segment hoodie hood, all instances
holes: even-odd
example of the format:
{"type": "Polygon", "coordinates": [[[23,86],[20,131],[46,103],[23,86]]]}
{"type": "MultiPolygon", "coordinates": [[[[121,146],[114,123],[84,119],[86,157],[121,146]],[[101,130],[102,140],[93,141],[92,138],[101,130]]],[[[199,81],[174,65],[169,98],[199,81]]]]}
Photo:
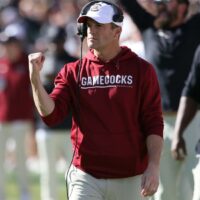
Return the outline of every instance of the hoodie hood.
{"type": "MultiPolygon", "coordinates": [[[[133,57],[133,56],[137,56],[136,54],[131,51],[128,47],[123,46],[122,45],[121,50],[117,56],[116,56],[107,63],[107,64],[116,63],[116,62],[119,63],[119,62],[127,60],[133,57]]],[[[105,62],[101,60],[97,57],[94,54],[94,50],[92,49],[90,49],[86,55],[86,58],[93,62],[95,62],[97,64],[105,64],[105,62]]]]}

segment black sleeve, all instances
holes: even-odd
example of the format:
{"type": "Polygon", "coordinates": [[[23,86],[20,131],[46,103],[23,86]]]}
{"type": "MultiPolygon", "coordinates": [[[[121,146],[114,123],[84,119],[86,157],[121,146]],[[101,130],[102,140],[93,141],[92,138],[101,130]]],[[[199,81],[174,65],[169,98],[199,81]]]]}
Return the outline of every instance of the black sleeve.
{"type": "Polygon", "coordinates": [[[199,45],[195,53],[191,70],[185,84],[185,86],[182,93],[182,96],[187,96],[192,98],[199,103],[200,103],[200,45],[199,45]]]}
{"type": "Polygon", "coordinates": [[[137,26],[140,30],[141,31],[145,30],[146,28],[151,27],[153,26],[154,16],[153,16],[147,12],[137,3],[137,0],[129,1],[131,0],[119,0],[121,4],[125,9],[132,19],[137,26]]]}

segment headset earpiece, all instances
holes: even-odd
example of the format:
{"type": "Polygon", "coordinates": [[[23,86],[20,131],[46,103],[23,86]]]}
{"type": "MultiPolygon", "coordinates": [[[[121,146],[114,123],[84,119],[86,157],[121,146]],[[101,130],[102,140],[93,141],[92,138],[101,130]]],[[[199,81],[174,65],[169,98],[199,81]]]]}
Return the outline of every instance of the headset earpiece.
{"type": "Polygon", "coordinates": [[[81,38],[82,41],[86,36],[87,38],[87,24],[85,23],[77,23],[77,36],[78,34],[81,38]]]}
{"type": "Polygon", "coordinates": [[[120,14],[115,14],[113,17],[113,21],[116,22],[122,22],[124,18],[123,14],[118,15],[120,14]]]}

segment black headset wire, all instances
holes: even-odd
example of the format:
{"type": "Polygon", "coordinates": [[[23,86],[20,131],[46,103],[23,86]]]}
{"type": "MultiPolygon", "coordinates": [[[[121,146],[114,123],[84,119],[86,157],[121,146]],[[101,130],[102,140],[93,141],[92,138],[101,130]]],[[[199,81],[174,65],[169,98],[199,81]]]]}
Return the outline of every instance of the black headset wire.
{"type": "Polygon", "coordinates": [[[69,166],[67,170],[66,177],[65,175],[66,186],[67,200],[69,200],[68,183],[68,177],[69,171],[72,165],[74,157],[76,152],[78,141],[78,129],[80,126],[80,76],[82,65],[83,49],[83,41],[85,37],[83,34],[81,37],[80,35],[81,40],[80,53],[80,60],[78,68],[76,83],[77,89],[76,87],[77,97],[77,124],[75,136],[75,144],[71,160],[69,166]]]}

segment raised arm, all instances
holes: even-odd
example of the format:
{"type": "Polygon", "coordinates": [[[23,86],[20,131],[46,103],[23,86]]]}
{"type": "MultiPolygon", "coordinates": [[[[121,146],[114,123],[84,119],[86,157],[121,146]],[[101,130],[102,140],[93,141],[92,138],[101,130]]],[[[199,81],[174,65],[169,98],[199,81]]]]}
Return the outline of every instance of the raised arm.
{"type": "Polygon", "coordinates": [[[31,54],[28,56],[29,62],[29,73],[32,89],[33,97],[35,105],[38,111],[41,116],[46,116],[53,112],[55,105],[54,101],[50,98],[48,94],[44,88],[40,78],[40,72],[43,66],[43,65],[45,58],[43,54],[44,53],[38,52],[40,53],[35,53],[31,54]]]}
{"type": "Polygon", "coordinates": [[[127,12],[131,17],[134,22],[140,30],[141,31],[142,31],[147,28],[151,26],[153,26],[154,18],[153,14],[151,13],[153,12],[152,5],[153,5],[151,1],[151,4],[150,1],[145,1],[147,3],[142,3],[144,1],[137,0],[132,1],[128,0],[119,0],[121,4],[125,9],[127,12]],[[138,3],[139,1],[140,3],[138,3]]]}

